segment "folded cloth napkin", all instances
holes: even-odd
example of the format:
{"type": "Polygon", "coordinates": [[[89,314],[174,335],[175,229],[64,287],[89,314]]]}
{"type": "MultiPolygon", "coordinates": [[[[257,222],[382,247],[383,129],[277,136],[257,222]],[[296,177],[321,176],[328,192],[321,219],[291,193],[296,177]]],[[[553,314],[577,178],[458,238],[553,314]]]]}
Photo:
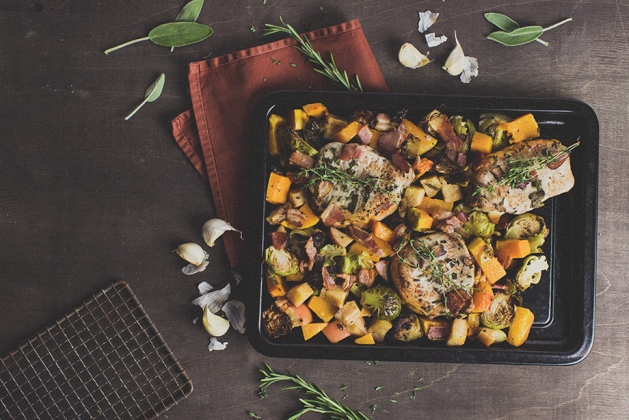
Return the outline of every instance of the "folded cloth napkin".
{"type": "MultiPolygon", "coordinates": [[[[250,142],[253,137],[251,127],[255,107],[265,94],[275,90],[330,90],[335,89],[330,80],[316,72],[302,53],[295,48],[296,40],[289,38],[208,60],[190,63],[189,68],[189,83],[193,109],[180,114],[172,122],[173,134],[177,142],[195,168],[210,185],[217,217],[228,222],[237,229],[244,230],[249,226],[251,204],[247,195],[247,177],[250,159],[250,142]]],[[[387,91],[386,84],[357,19],[344,23],[304,34],[327,62],[331,52],[339,69],[347,71],[350,76],[357,74],[365,91],[387,91]]],[[[227,232],[223,237],[230,264],[233,268],[246,261],[246,244],[233,232],[227,232]]],[[[248,232],[244,231],[243,236],[246,241],[248,232]]]]}

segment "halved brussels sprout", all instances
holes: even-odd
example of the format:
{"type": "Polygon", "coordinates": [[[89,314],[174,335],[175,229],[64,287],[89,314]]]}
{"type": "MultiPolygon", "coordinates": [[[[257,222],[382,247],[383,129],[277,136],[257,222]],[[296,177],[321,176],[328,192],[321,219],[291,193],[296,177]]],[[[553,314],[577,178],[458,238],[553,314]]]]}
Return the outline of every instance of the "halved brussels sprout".
{"type": "Polygon", "coordinates": [[[527,239],[529,242],[531,253],[539,253],[548,233],[544,219],[541,216],[529,213],[525,213],[517,216],[509,223],[505,231],[505,239],[527,239]]]}
{"type": "Polygon", "coordinates": [[[341,267],[341,272],[345,274],[353,274],[357,272],[362,268],[369,269],[373,268],[373,263],[371,260],[369,254],[365,251],[363,251],[359,254],[351,253],[351,252],[344,255],[342,260],[341,267]]]}
{"type": "Polygon", "coordinates": [[[495,224],[491,222],[489,218],[486,213],[478,211],[472,211],[468,216],[468,221],[462,225],[463,227],[470,235],[475,236],[482,238],[486,238],[490,236],[494,233],[495,228],[495,224]]]}
{"type": "Polygon", "coordinates": [[[541,278],[542,271],[550,269],[546,257],[543,255],[528,255],[523,261],[522,266],[515,275],[515,283],[519,290],[523,291],[530,287],[531,284],[538,284],[541,278]]]}
{"type": "Polygon", "coordinates": [[[515,316],[515,305],[510,295],[503,293],[497,293],[489,309],[481,314],[481,323],[488,328],[497,329],[503,329],[510,326],[515,316]]]}
{"type": "Polygon", "coordinates": [[[390,332],[392,338],[399,341],[408,342],[421,338],[423,335],[423,331],[418,316],[412,312],[408,312],[398,317],[393,323],[393,327],[390,332]]]}
{"type": "Polygon", "coordinates": [[[375,314],[378,319],[391,321],[396,318],[400,314],[402,307],[402,300],[395,290],[389,287],[381,285],[378,285],[364,291],[361,296],[360,302],[362,306],[368,309],[371,313],[375,314]]]}
{"type": "Polygon", "coordinates": [[[270,269],[276,274],[280,276],[285,276],[295,274],[299,269],[299,260],[291,253],[283,249],[278,249],[273,246],[271,246],[265,249],[265,261],[270,269]]]}

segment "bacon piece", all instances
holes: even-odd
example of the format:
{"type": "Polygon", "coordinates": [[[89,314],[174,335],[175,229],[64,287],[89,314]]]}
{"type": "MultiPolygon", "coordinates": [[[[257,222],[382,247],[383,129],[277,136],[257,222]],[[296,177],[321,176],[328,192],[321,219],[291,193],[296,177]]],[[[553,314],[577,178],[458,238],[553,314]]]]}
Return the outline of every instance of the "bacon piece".
{"type": "Polygon", "coordinates": [[[289,208],[286,212],[286,221],[287,221],[292,225],[299,227],[301,227],[304,223],[306,221],[306,217],[304,213],[303,213],[297,209],[293,208],[289,208]]]}
{"type": "Polygon", "coordinates": [[[455,215],[453,212],[445,210],[441,208],[436,208],[432,214],[432,219],[438,221],[445,220],[455,215]]]}
{"type": "Polygon", "coordinates": [[[322,269],[322,278],[325,289],[330,290],[335,288],[336,286],[334,279],[330,274],[325,266],[323,266],[322,269]]]}
{"type": "Polygon", "coordinates": [[[400,147],[402,143],[406,136],[406,129],[404,125],[400,124],[397,129],[385,133],[380,136],[377,144],[379,149],[385,153],[392,154],[396,152],[400,147]]]}
{"type": "Polygon", "coordinates": [[[465,313],[468,308],[472,302],[472,298],[465,290],[461,288],[457,288],[450,291],[446,294],[446,305],[450,313],[454,315],[461,313],[465,313]]]}
{"type": "Polygon", "coordinates": [[[284,232],[279,232],[275,231],[277,232],[272,232],[271,235],[272,244],[277,250],[283,249],[286,247],[288,240],[288,233],[284,232]]]}
{"type": "Polygon", "coordinates": [[[456,229],[463,225],[467,220],[466,215],[465,217],[464,213],[462,217],[457,213],[446,219],[438,221],[435,225],[436,228],[441,230],[446,233],[454,233],[456,229]]]}
{"type": "Polygon", "coordinates": [[[339,156],[339,160],[344,161],[348,161],[354,159],[359,159],[362,154],[362,149],[358,147],[359,145],[355,143],[349,143],[344,146],[339,156]]]}
{"type": "Polygon", "coordinates": [[[337,223],[344,222],[345,218],[340,208],[336,205],[330,203],[321,215],[320,217],[324,225],[327,227],[331,226],[337,223]]]}
{"type": "Polygon", "coordinates": [[[379,247],[376,241],[374,240],[372,235],[368,232],[354,226],[350,225],[348,228],[348,234],[354,239],[366,247],[368,252],[373,255],[377,255],[378,251],[382,251],[379,247]]]}
{"type": "Polygon", "coordinates": [[[359,129],[358,134],[358,139],[359,137],[361,143],[365,145],[369,145],[373,137],[373,133],[369,128],[367,125],[364,125],[359,129]]]}
{"type": "Polygon", "coordinates": [[[411,167],[410,163],[403,158],[399,152],[398,153],[394,153],[391,157],[391,159],[394,165],[403,172],[408,172],[411,168],[411,167]]]}
{"type": "Polygon", "coordinates": [[[343,282],[342,287],[345,292],[349,292],[352,286],[356,281],[356,277],[355,275],[343,274],[337,274],[336,277],[343,279],[343,282]]]}
{"type": "Polygon", "coordinates": [[[371,269],[361,268],[358,273],[357,278],[358,282],[363,284],[368,287],[368,288],[372,286],[375,280],[376,275],[376,271],[375,269],[371,269]]]}
{"type": "Polygon", "coordinates": [[[296,166],[309,169],[314,165],[314,158],[311,157],[299,151],[294,151],[289,158],[289,163],[296,166]]]}
{"type": "Polygon", "coordinates": [[[314,245],[313,237],[311,235],[307,240],[305,246],[305,251],[308,258],[309,259],[308,268],[309,272],[313,267],[315,262],[315,258],[318,252],[315,246],[314,245]]]}
{"type": "Polygon", "coordinates": [[[374,264],[377,273],[383,278],[387,281],[389,281],[389,279],[388,264],[386,260],[380,260],[374,264]]]}

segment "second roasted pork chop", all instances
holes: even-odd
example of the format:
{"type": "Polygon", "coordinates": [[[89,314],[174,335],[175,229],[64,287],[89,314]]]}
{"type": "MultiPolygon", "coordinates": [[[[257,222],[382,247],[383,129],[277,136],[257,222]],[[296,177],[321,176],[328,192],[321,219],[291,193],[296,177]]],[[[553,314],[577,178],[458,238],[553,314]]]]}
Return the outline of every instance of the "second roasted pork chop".
{"type": "Polygon", "coordinates": [[[439,316],[463,314],[472,311],[471,299],[474,283],[474,265],[464,241],[459,234],[448,234],[440,232],[409,240],[397,254],[393,256],[390,265],[390,273],[394,283],[403,300],[410,309],[417,313],[432,318],[439,316]]]}
{"type": "Polygon", "coordinates": [[[408,171],[401,170],[369,146],[334,142],[326,145],[320,149],[314,167],[325,167],[329,171],[342,172],[343,177],[347,176],[347,181],[336,179],[332,181],[319,180],[313,184],[310,189],[312,194],[314,209],[319,213],[337,213],[336,220],[329,224],[338,227],[344,227],[351,224],[360,228],[368,226],[372,220],[381,220],[395,212],[399,204],[404,190],[410,185],[414,178],[413,170],[409,167],[408,171]]]}

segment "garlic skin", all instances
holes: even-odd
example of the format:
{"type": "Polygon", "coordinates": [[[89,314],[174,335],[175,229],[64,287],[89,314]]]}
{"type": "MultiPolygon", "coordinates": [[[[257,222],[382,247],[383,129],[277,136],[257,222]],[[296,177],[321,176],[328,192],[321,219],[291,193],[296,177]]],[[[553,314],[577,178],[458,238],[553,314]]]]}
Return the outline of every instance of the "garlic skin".
{"type": "Polygon", "coordinates": [[[203,262],[207,260],[209,256],[203,249],[201,246],[195,243],[185,243],[178,246],[174,252],[182,258],[188,262],[196,266],[200,266],[203,262]]]}
{"type": "Polygon", "coordinates": [[[241,334],[245,333],[244,323],[245,325],[245,307],[243,303],[239,301],[234,300],[226,302],[221,309],[226,315],[232,327],[241,334]]]}
{"type": "Polygon", "coordinates": [[[420,52],[418,51],[416,47],[409,43],[404,43],[401,47],[398,54],[398,58],[401,64],[408,68],[414,69],[419,68],[424,66],[430,62],[430,60],[420,52]]]}
{"type": "Polygon", "coordinates": [[[444,35],[440,36],[441,37],[436,37],[435,33],[427,33],[429,34],[425,34],[425,37],[428,47],[431,48],[438,46],[447,41],[448,38],[444,35]]]}
{"type": "Polygon", "coordinates": [[[228,299],[231,292],[231,285],[227,284],[224,288],[217,290],[211,291],[204,294],[192,301],[192,303],[201,307],[202,308],[208,308],[212,313],[216,313],[220,311],[222,307],[228,299]]]}
{"type": "Polygon", "coordinates": [[[206,306],[203,317],[203,325],[205,329],[211,336],[215,337],[219,337],[224,335],[228,330],[230,326],[230,322],[226,319],[214,314],[210,311],[209,306],[206,306]]]}
{"type": "Polygon", "coordinates": [[[460,75],[463,71],[465,66],[465,56],[462,48],[455,33],[456,46],[449,55],[443,68],[447,72],[452,76],[456,76],[460,75]]]}
{"type": "Polygon", "coordinates": [[[210,342],[208,346],[208,349],[210,352],[216,350],[225,350],[228,343],[228,342],[221,343],[214,337],[210,337],[210,342]]]}
{"type": "Polygon", "coordinates": [[[423,34],[427,29],[435,23],[440,13],[436,13],[429,11],[424,12],[419,12],[419,16],[418,31],[423,34]]]}
{"type": "Polygon", "coordinates": [[[472,77],[478,76],[479,70],[478,62],[476,58],[472,57],[467,57],[466,55],[464,69],[460,76],[460,80],[464,83],[470,83],[472,77]]]}
{"type": "Polygon", "coordinates": [[[242,240],[242,232],[236,229],[230,224],[226,222],[221,219],[211,219],[204,223],[202,230],[202,235],[207,245],[211,247],[215,246],[215,241],[227,231],[234,231],[239,232],[242,240]]]}

